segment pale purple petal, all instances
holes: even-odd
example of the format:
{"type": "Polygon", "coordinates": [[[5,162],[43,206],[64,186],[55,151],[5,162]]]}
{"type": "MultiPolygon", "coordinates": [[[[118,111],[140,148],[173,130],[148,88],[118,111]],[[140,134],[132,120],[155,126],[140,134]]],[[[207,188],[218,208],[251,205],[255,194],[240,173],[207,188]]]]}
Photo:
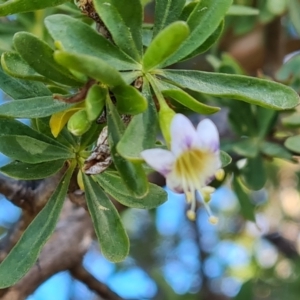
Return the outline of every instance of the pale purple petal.
{"type": "Polygon", "coordinates": [[[175,159],[173,153],[167,150],[161,149],[149,149],[141,152],[141,157],[145,160],[147,164],[160,173],[164,176],[166,176],[172,169],[175,159]]]}
{"type": "Polygon", "coordinates": [[[194,142],[197,138],[197,134],[195,129],[191,122],[188,118],[181,114],[176,114],[173,119],[171,125],[171,150],[177,158],[182,152],[189,149],[193,146],[194,142]]]}
{"type": "Polygon", "coordinates": [[[213,122],[209,119],[204,119],[198,124],[197,129],[197,140],[195,146],[196,146],[203,149],[208,149],[216,153],[219,149],[219,134],[217,128],[213,122]]]}
{"type": "Polygon", "coordinates": [[[175,175],[174,172],[171,172],[167,175],[166,180],[166,184],[169,189],[176,193],[183,193],[184,191],[182,184],[181,178],[175,175]]]}

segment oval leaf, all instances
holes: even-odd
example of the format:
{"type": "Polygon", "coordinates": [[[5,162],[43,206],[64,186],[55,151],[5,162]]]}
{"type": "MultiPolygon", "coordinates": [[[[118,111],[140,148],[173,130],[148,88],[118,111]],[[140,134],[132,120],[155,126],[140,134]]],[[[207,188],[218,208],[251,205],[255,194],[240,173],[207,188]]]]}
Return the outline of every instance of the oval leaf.
{"type": "Polygon", "coordinates": [[[232,162],[232,158],[227,153],[223,151],[220,151],[220,157],[222,165],[222,168],[226,167],[228,165],[232,162]]]}
{"type": "Polygon", "coordinates": [[[33,35],[29,33],[25,32],[20,32],[15,35],[13,41],[16,49],[23,59],[36,71],[40,74],[54,81],[62,83],[67,85],[74,86],[78,86],[82,85],[68,70],[64,68],[55,61],[53,57],[54,50],[47,44],[33,35]]]}
{"type": "Polygon", "coordinates": [[[97,12],[111,34],[116,45],[120,48],[126,53],[137,61],[140,61],[140,58],[143,51],[142,40],[142,32],[143,12],[143,8],[140,0],[94,0],[93,3],[97,12]]]}
{"type": "Polygon", "coordinates": [[[54,113],[62,111],[73,106],[74,106],[61,101],[53,100],[53,96],[46,96],[40,97],[25,99],[16,101],[10,101],[0,105],[0,116],[10,117],[17,118],[39,118],[49,116],[54,113]]]}
{"type": "Polygon", "coordinates": [[[66,67],[77,71],[89,76],[90,77],[98,80],[104,84],[106,84],[112,87],[125,84],[121,76],[117,70],[104,61],[98,58],[91,56],[80,54],[69,53],[61,51],[56,51],[54,55],[56,61],[62,65],[66,67]]]}
{"type": "Polygon", "coordinates": [[[162,75],[183,88],[187,88],[201,93],[211,95],[239,100],[271,109],[278,110],[290,109],[298,105],[300,100],[299,96],[293,89],[278,83],[266,80],[246,76],[196,71],[184,71],[168,70],[166,71],[161,71],[159,75],[162,75]]]}
{"type": "Polygon", "coordinates": [[[43,209],[39,213],[27,228],[18,242],[0,265],[0,289],[1,289],[11,286],[20,280],[28,271],[36,261],[44,245],[54,230],[60,214],[67,192],[69,184],[74,168],[74,166],[67,171],[65,176],[63,177],[55,191],[52,195],[43,209]]]}
{"type": "Polygon", "coordinates": [[[10,0],[0,5],[0,16],[4,16],[13,14],[18,13],[28,12],[36,10],[44,9],[44,8],[57,6],[64,3],[68,1],[69,0],[42,0],[44,1],[36,0],[10,0]]]}
{"type": "Polygon", "coordinates": [[[61,148],[41,141],[27,136],[13,135],[7,135],[3,136],[0,136],[0,152],[15,160],[17,160],[28,163],[33,163],[33,164],[42,162],[58,160],[59,159],[65,159],[65,160],[76,157],[74,156],[76,155],[66,148],[61,148]]]}
{"type": "Polygon", "coordinates": [[[297,136],[290,137],[285,141],[284,146],[291,151],[296,153],[299,154],[300,154],[300,135],[295,135],[297,136]]]}
{"type": "Polygon", "coordinates": [[[97,183],[90,177],[83,175],[83,179],[87,204],[91,216],[102,253],[109,261],[118,262],[124,260],[128,254],[129,250],[129,240],[125,230],[120,219],[120,217],[115,207],[97,183]]]}
{"type": "Polygon", "coordinates": [[[43,179],[52,175],[56,173],[64,166],[65,160],[55,160],[57,161],[45,162],[37,164],[31,164],[25,163],[18,161],[14,161],[0,168],[0,172],[12,178],[23,180],[36,180],[43,179]]]}
{"type": "Polygon", "coordinates": [[[161,31],[153,40],[147,49],[144,55],[143,60],[143,68],[145,72],[150,70],[161,64],[177,50],[183,42],[188,37],[189,33],[189,28],[185,22],[181,21],[178,21],[173,23],[161,31]]]}
{"type": "Polygon", "coordinates": [[[114,163],[122,178],[125,184],[131,193],[137,197],[140,198],[144,196],[148,193],[148,181],[144,171],[141,163],[134,163],[127,161],[117,153],[116,147],[122,136],[125,130],[125,126],[120,117],[113,104],[110,100],[110,98],[107,102],[108,116],[108,121],[109,143],[111,151],[111,155],[114,163]]]}
{"type": "Polygon", "coordinates": [[[125,158],[132,161],[137,161],[144,162],[140,155],[141,152],[146,149],[154,148],[156,139],[157,129],[157,113],[154,101],[153,101],[149,85],[145,80],[143,87],[143,94],[146,98],[148,102],[148,109],[143,113],[133,117],[128,126],[125,132],[117,146],[117,151],[125,158]]]}
{"type": "Polygon", "coordinates": [[[111,196],[116,200],[122,204],[129,207],[143,209],[152,209],[157,207],[162,204],[166,201],[168,197],[166,192],[160,187],[154,184],[149,183],[149,193],[145,196],[141,198],[136,198],[130,194],[129,194],[128,190],[122,181],[120,177],[113,173],[108,172],[104,172],[95,176],[94,177],[107,193],[111,196]]]}
{"type": "Polygon", "coordinates": [[[5,72],[11,76],[18,78],[32,80],[47,82],[48,80],[43,76],[42,76],[29,66],[27,62],[24,60],[22,58],[17,52],[6,52],[2,54],[1,59],[1,64],[5,72]]]}
{"type": "Polygon", "coordinates": [[[117,100],[117,107],[118,111],[124,114],[138,114],[146,110],[147,106],[147,101],[143,96],[137,89],[132,86],[127,85],[123,85],[112,89],[112,91],[117,100]]]}
{"type": "Polygon", "coordinates": [[[45,19],[45,24],[50,34],[55,41],[59,41],[63,51],[80,54],[86,54],[97,57],[103,60],[114,67],[118,70],[129,70],[136,69],[138,65],[132,58],[123,52],[117,47],[111,43],[105,38],[85,23],[70,16],[60,14],[49,16],[45,19]]]}

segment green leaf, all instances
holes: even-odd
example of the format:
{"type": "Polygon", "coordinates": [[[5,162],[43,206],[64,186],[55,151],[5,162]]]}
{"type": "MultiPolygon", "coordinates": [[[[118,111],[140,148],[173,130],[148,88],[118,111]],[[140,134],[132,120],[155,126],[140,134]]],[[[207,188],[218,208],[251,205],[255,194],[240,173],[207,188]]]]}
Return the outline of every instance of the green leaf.
{"type": "Polygon", "coordinates": [[[282,118],[282,124],[287,127],[296,128],[300,127],[300,113],[296,112],[286,117],[282,118]]]}
{"type": "Polygon", "coordinates": [[[288,160],[292,160],[292,156],[290,152],[288,151],[282,146],[278,144],[263,141],[261,145],[261,149],[260,149],[263,154],[267,155],[267,156],[280,158],[288,160]]]}
{"type": "Polygon", "coordinates": [[[66,173],[65,175],[43,209],[39,213],[27,228],[17,243],[0,265],[0,289],[1,289],[11,286],[20,280],[28,271],[36,261],[42,248],[47,241],[54,230],[60,214],[67,192],[71,176],[74,170],[74,164],[66,173]]]}
{"type": "Polygon", "coordinates": [[[246,166],[242,169],[241,170],[242,180],[245,185],[250,189],[254,190],[258,190],[264,187],[265,184],[267,179],[266,177],[266,173],[262,157],[259,155],[254,158],[249,158],[248,157],[246,166]]]}
{"type": "Polygon", "coordinates": [[[299,73],[300,67],[300,55],[298,54],[292,57],[280,67],[276,74],[276,78],[280,81],[288,81],[292,79],[293,77],[298,76],[299,78],[300,74],[300,71],[299,73]]]}
{"type": "Polygon", "coordinates": [[[125,132],[117,146],[117,152],[125,158],[132,161],[138,161],[142,162],[143,160],[140,155],[141,152],[146,149],[154,148],[156,139],[157,129],[157,113],[154,101],[153,101],[149,85],[146,81],[144,81],[143,90],[143,94],[148,102],[148,109],[144,113],[137,115],[133,117],[125,131],[125,132]]]}
{"type": "Polygon", "coordinates": [[[182,44],[178,51],[167,60],[163,65],[164,66],[170,65],[175,63],[181,60],[197,49],[201,45],[213,34],[220,24],[226,13],[232,3],[232,0],[201,0],[193,10],[188,19],[187,22],[191,32],[189,36],[182,44]]]}
{"type": "Polygon", "coordinates": [[[174,53],[187,38],[189,34],[189,28],[185,22],[181,21],[178,21],[171,24],[165,28],[160,32],[158,34],[152,41],[146,51],[143,58],[143,67],[144,73],[154,68],[159,65],[164,63],[164,61],[174,53]]]}
{"type": "Polygon", "coordinates": [[[234,99],[244,101],[253,104],[276,110],[281,110],[293,108],[299,104],[299,96],[295,91],[288,87],[278,83],[262,79],[239,75],[235,75],[195,71],[187,71],[167,70],[165,71],[160,71],[159,75],[162,75],[181,87],[186,88],[205,94],[234,99]]]}
{"type": "Polygon", "coordinates": [[[187,107],[196,113],[209,115],[218,112],[221,108],[217,107],[210,106],[200,102],[196,99],[184,91],[180,89],[169,89],[171,90],[166,90],[162,91],[163,95],[171,98],[178,102],[187,107]]]}
{"type": "Polygon", "coordinates": [[[209,50],[219,39],[222,35],[224,27],[224,21],[222,20],[218,27],[198,48],[193,51],[188,55],[181,60],[186,60],[194,57],[209,50]]]}
{"type": "Polygon", "coordinates": [[[80,86],[83,84],[77,80],[68,70],[64,68],[55,61],[53,57],[54,50],[47,44],[33,35],[27,32],[20,32],[15,34],[13,39],[14,45],[16,49],[23,59],[36,71],[40,74],[54,81],[62,83],[67,85],[74,86],[80,86]]]}
{"type": "Polygon", "coordinates": [[[28,136],[41,141],[54,145],[58,146],[64,149],[67,148],[63,145],[57,140],[45,135],[40,133],[19,121],[13,119],[0,117],[0,136],[13,135],[21,135],[28,136]]]}
{"type": "Polygon", "coordinates": [[[96,57],[87,55],[63,52],[64,51],[55,51],[54,57],[57,62],[66,67],[77,71],[89,76],[90,77],[98,80],[104,84],[106,84],[112,87],[125,84],[121,76],[117,70],[103,60],[96,57]]]}
{"type": "Polygon", "coordinates": [[[276,121],[278,113],[275,111],[263,108],[264,107],[257,107],[257,113],[256,111],[257,117],[256,115],[258,126],[258,135],[262,140],[273,128],[274,124],[276,121]]]}
{"type": "Polygon", "coordinates": [[[1,59],[1,64],[5,72],[11,76],[22,79],[34,80],[38,81],[47,82],[48,80],[43,76],[42,76],[29,66],[27,62],[24,60],[22,58],[17,52],[6,52],[2,54],[1,59]]]}
{"type": "Polygon", "coordinates": [[[125,230],[120,219],[120,217],[115,207],[97,183],[90,177],[84,175],[83,177],[86,199],[89,211],[91,216],[102,253],[109,261],[118,262],[124,260],[128,254],[129,250],[129,240],[125,230]]]}
{"type": "Polygon", "coordinates": [[[244,218],[247,220],[255,222],[255,207],[251,202],[251,200],[248,194],[243,188],[241,183],[239,179],[235,177],[234,178],[232,185],[235,192],[237,196],[238,200],[240,204],[241,212],[244,218]]]}
{"type": "Polygon", "coordinates": [[[58,160],[59,159],[67,159],[74,158],[75,154],[70,151],[70,150],[49,144],[31,137],[18,135],[6,135],[4,136],[0,136],[0,151],[4,154],[13,159],[28,163],[33,163],[33,164],[42,162],[58,160]]]}
{"type": "Polygon", "coordinates": [[[98,182],[109,195],[122,204],[129,207],[143,209],[152,209],[157,207],[162,204],[166,201],[168,197],[166,192],[160,187],[154,184],[149,183],[149,191],[146,196],[140,198],[136,198],[129,193],[121,178],[115,174],[111,172],[105,172],[94,176],[98,182]]]}
{"type": "Polygon", "coordinates": [[[45,24],[52,38],[61,45],[61,50],[68,52],[80,54],[87,54],[91,56],[94,56],[103,60],[108,64],[114,67],[118,70],[129,70],[136,69],[138,65],[131,57],[126,54],[89,26],[81,21],[66,15],[59,14],[48,16],[45,20],[45,24]]]}
{"type": "Polygon", "coordinates": [[[88,90],[85,101],[85,107],[87,115],[89,121],[93,121],[97,119],[100,115],[100,114],[103,110],[105,103],[108,91],[107,88],[102,87],[96,84],[95,84],[88,90]]]}
{"type": "Polygon", "coordinates": [[[234,143],[233,147],[232,148],[236,153],[242,156],[249,157],[247,158],[252,158],[256,157],[259,151],[259,147],[260,145],[258,140],[254,138],[245,138],[247,139],[242,139],[241,141],[234,143]]]}
{"type": "Polygon", "coordinates": [[[55,161],[39,163],[37,164],[31,164],[25,163],[18,161],[14,161],[0,168],[0,172],[1,172],[8,176],[16,179],[25,180],[34,180],[43,179],[52,175],[56,173],[64,166],[65,160],[55,160],[55,161]]]}
{"type": "Polygon", "coordinates": [[[0,16],[4,16],[13,14],[26,12],[43,9],[48,7],[52,7],[57,6],[64,3],[68,1],[69,0],[42,0],[44,1],[36,0],[10,0],[0,5],[0,16]]]}
{"type": "Polygon", "coordinates": [[[155,3],[155,18],[154,23],[153,36],[155,36],[167,26],[172,23],[178,20],[181,13],[186,2],[185,0],[156,0],[155,3]]]}
{"type": "Polygon", "coordinates": [[[122,85],[112,89],[112,91],[117,100],[117,107],[118,111],[124,114],[134,114],[132,115],[138,114],[146,110],[147,108],[147,101],[143,95],[135,88],[132,86],[126,85],[122,85]]]}
{"type": "Polygon", "coordinates": [[[232,158],[227,153],[223,151],[220,151],[220,157],[222,165],[222,168],[226,167],[228,165],[232,162],[232,158]]]}
{"type": "Polygon", "coordinates": [[[300,20],[299,18],[300,4],[299,0],[289,0],[288,2],[289,14],[295,28],[298,34],[299,36],[300,34],[300,20]]]}
{"type": "Polygon", "coordinates": [[[28,80],[15,79],[3,72],[3,71],[0,67],[0,87],[3,91],[5,93],[15,100],[20,99],[24,99],[43,96],[48,96],[53,94],[50,91],[43,83],[30,81],[28,80]]]}
{"type": "Polygon", "coordinates": [[[255,299],[254,294],[254,287],[253,280],[251,279],[244,283],[243,284],[239,292],[235,297],[234,300],[253,300],[255,299]]]}
{"type": "Polygon", "coordinates": [[[232,5],[227,12],[227,15],[234,16],[255,16],[259,14],[259,10],[251,7],[240,5],[232,5]]]}
{"type": "Polygon", "coordinates": [[[113,40],[117,46],[134,59],[139,62],[143,51],[142,40],[143,7],[142,6],[140,0],[125,0],[121,1],[117,0],[94,0],[93,2],[96,10],[102,20],[108,29],[112,36],[113,40]]]}
{"type": "Polygon", "coordinates": [[[93,122],[90,128],[86,133],[81,136],[80,141],[80,149],[84,149],[91,144],[96,142],[104,126],[104,124],[98,124],[97,122],[93,122]]]}
{"type": "Polygon", "coordinates": [[[0,105],[0,116],[3,116],[17,118],[39,118],[49,116],[54,113],[62,111],[74,106],[61,101],[53,100],[53,96],[44,96],[42,97],[38,97],[26,99],[15,101],[10,101],[0,105]]]}
{"type": "Polygon", "coordinates": [[[134,163],[127,161],[117,153],[116,147],[120,140],[125,130],[125,126],[121,119],[112,102],[109,100],[107,101],[108,117],[108,121],[109,143],[111,151],[111,155],[114,163],[122,178],[125,184],[131,193],[136,197],[140,198],[144,196],[148,193],[148,188],[149,188],[147,179],[141,163],[134,163]]]}
{"type": "Polygon", "coordinates": [[[285,141],[284,146],[291,151],[296,153],[299,154],[300,152],[300,135],[295,135],[297,136],[290,137],[285,141]]]}

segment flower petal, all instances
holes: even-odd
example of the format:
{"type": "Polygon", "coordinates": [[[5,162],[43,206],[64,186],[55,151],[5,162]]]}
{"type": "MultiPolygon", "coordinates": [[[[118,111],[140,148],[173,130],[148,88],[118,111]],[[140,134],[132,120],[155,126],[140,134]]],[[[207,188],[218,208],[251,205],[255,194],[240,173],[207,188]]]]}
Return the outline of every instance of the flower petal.
{"type": "Polygon", "coordinates": [[[171,172],[175,158],[172,152],[162,149],[149,149],[141,152],[141,157],[145,160],[147,164],[160,173],[164,176],[165,176],[170,172],[171,172]]]}
{"type": "Polygon", "coordinates": [[[204,119],[198,124],[197,129],[197,135],[198,135],[197,139],[197,143],[196,143],[198,147],[204,149],[208,149],[216,153],[219,149],[219,134],[216,125],[209,119],[204,119]]]}
{"type": "Polygon", "coordinates": [[[189,119],[183,115],[181,114],[176,114],[173,119],[171,125],[171,150],[174,154],[176,157],[186,150],[190,149],[193,145],[195,140],[197,140],[197,134],[195,129],[193,125],[189,119]]]}
{"type": "Polygon", "coordinates": [[[177,193],[183,193],[184,191],[182,184],[182,181],[180,177],[176,176],[174,172],[171,172],[167,175],[166,180],[166,184],[169,189],[177,193]]]}

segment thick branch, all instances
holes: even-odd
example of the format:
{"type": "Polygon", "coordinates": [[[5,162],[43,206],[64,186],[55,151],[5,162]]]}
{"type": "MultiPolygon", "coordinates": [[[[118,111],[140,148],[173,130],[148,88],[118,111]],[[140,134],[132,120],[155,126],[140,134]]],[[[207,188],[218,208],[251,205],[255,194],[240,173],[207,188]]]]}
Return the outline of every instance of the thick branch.
{"type": "Polygon", "coordinates": [[[91,274],[80,264],[69,270],[71,271],[70,272],[74,278],[82,282],[88,286],[90,290],[94,291],[105,300],[123,300],[123,298],[122,298],[115,293],[106,285],[99,281],[91,274]]]}

